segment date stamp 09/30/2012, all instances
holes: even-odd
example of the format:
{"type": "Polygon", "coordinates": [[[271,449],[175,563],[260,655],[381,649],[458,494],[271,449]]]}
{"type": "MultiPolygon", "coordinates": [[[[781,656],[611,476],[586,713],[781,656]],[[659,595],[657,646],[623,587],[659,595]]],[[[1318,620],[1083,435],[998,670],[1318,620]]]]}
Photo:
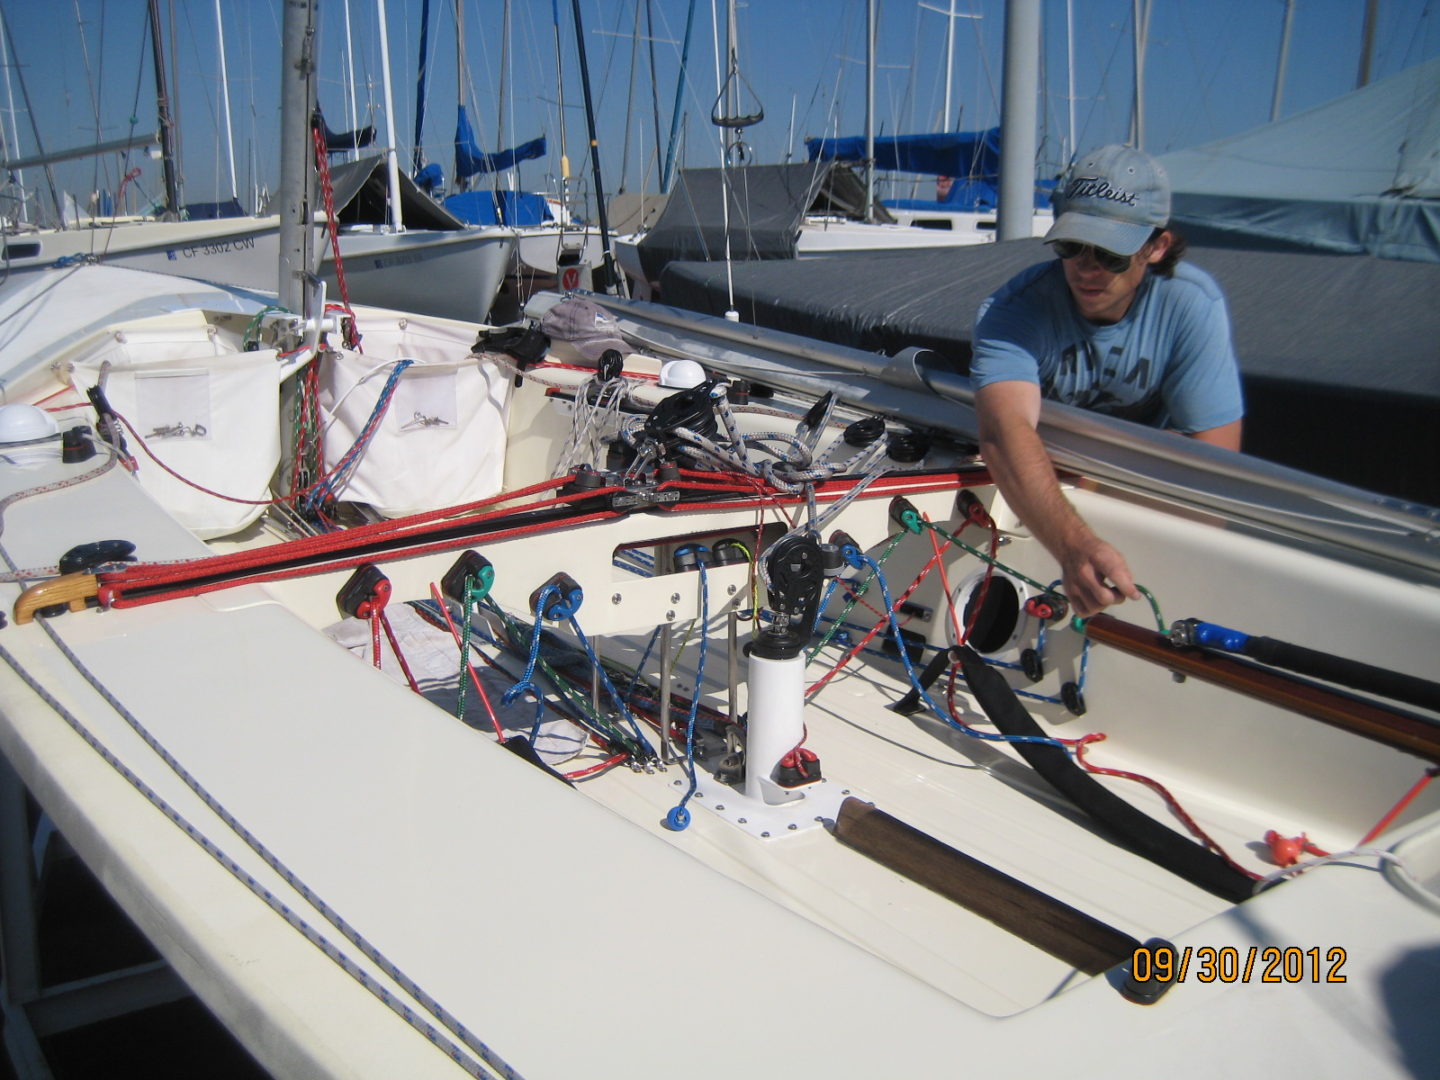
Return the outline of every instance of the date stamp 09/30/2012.
{"type": "Polygon", "coordinates": [[[1131,959],[1131,978],[1145,982],[1182,983],[1188,979],[1204,983],[1259,983],[1264,984],[1343,983],[1347,981],[1343,969],[1347,959],[1346,949],[1339,946],[1288,947],[1251,945],[1247,947],[1173,946],[1168,944],[1148,943],[1135,949],[1131,959]]]}

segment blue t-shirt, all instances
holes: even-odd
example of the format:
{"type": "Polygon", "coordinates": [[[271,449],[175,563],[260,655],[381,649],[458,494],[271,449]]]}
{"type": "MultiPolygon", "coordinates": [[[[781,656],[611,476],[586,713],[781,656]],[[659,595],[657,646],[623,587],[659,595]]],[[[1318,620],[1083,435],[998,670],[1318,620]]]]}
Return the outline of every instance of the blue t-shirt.
{"type": "Polygon", "coordinates": [[[980,306],[969,376],[977,388],[995,382],[1019,380],[1038,384],[1045,398],[1158,427],[1189,433],[1229,424],[1244,415],[1240,381],[1224,296],[1212,277],[1196,267],[1181,262],[1170,278],[1147,272],[1126,315],[1115,325],[1093,325],[1076,312],[1059,259],[1023,270],[980,306]]]}

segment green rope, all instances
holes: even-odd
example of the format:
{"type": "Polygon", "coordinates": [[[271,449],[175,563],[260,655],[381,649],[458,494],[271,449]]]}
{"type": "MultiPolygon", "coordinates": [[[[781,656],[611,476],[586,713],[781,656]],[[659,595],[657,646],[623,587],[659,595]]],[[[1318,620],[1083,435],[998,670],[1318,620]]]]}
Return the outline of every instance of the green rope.
{"type": "Polygon", "coordinates": [[[463,592],[462,620],[461,668],[457,698],[457,718],[463,722],[466,709],[467,688],[469,680],[465,678],[470,654],[470,642],[472,626],[472,614],[488,594],[494,583],[494,566],[484,565],[478,575],[470,574],[466,576],[463,592]]]}
{"type": "MultiPolygon", "coordinates": [[[[1038,590],[1043,594],[1058,593],[1055,589],[1031,578],[967,543],[932,522],[926,522],[915,511],[905,511],[901,516],[903,525],[911,531],[917,533],[926,526],[950,542],[981,559],[985,562],[1038,590]]],[[[1148,588],[1137,583],[1136,588],[1148,600],[1160,632],[1166,632],[1166,625],[1163,619],[1158,601],[1148,588]]],[[[1071,619],[1071,627],[1079,632],[1084,633],[1084,620],[1077,616],[1071,619]]]]}

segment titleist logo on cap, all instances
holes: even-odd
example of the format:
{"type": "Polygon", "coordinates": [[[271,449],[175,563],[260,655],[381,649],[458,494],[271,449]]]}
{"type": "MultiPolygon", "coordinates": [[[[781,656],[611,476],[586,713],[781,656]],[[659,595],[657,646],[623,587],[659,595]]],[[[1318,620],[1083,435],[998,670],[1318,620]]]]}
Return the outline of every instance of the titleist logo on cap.
{"type": "Polygon", "coordinates": [[[1137,198],[1136,193],[1126,191],[1112,186],[1102,178],[1093,176],[1075,177],[1066,187],[1064,195],[1065,199],[1090,198],[1103,199],[1126,205],[1135,205],[1137,198]]]}

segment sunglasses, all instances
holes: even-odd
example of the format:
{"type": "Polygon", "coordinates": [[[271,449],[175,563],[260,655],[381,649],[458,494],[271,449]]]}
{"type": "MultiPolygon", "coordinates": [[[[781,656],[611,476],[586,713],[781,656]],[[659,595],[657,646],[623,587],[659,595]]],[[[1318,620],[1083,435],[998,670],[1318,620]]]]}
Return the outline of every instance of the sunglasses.
{"type": "Polygon", "coordinates": [[[1120,255],[1091,245],[1070,241],[1063,240],[1054,242],[1051,246],[1058,257],[1062,260],[1069,260],[1088,252],[1101,268],[1112,274],[1122,274],[1130,268],[1133,256],[1120,255]]]}

